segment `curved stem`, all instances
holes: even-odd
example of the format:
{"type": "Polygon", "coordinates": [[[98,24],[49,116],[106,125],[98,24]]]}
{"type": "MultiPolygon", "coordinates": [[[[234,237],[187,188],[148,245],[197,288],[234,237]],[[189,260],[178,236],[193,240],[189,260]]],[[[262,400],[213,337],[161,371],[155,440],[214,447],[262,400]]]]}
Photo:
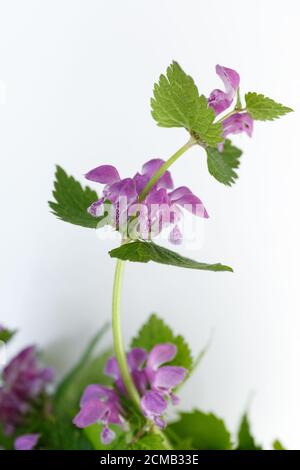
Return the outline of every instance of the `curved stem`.
{"type": "MultiPolygon", "coordinates": [[[[114,347],[116,357],[122,378],[129,397],[138,409],[140,409],[140,399],[139,394],[132,379],[130,372],[128,368],[127,360],[122,333],[121,324],[121,297],[122,279],[125,262],[119,259],[116,264],[113,289],[112,310],[112,324],[114,347]]],[[[139,198],[139,202],[143,201],[149,193],[152,188],[158,180],[172,164],[192,146],[197,143],[195,139],[192,136],[189,141],[184,145],[166,161],[152,177],[141,193],[139,198]]]]}
{"type": "Polygon", "coordinates": [[[130,399],[139,409],[140,398],[132,379],[128,367],[126,354],[123,339],[121,325],[121,299],[122,279],[124,270],[125,262],[121,260],[117,260],[113,288],[112,311],[112,324],[114,347],[116,357],[124,384],[130,399]]]}
{"type": "Polygon", "coordinates": [[[139,197],[140,202],[144,200],[149,193],[152,188],[156,183],[159,179],[176,160],[192,146],[196,144],[196,141],[192,136],[189,141],[184,145],[167,160],[152,177],[146,185],[139,197]]]}

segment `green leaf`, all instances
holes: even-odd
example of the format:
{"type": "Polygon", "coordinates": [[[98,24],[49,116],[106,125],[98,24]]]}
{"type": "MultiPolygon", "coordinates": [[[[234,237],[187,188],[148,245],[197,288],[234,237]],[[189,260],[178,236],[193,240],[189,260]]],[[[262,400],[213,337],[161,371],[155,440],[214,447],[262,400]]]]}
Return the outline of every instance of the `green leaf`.
{"type": "Polygon", "coordinates": [[[273,443],[273,449],[276,450],[286,450],[286,449],[279,440],[275,440],[273,443]]]}
{"type": "Polygon", "coordinates": [[[191,129],[191,133],[196,139],[202,141],[200,142],[212,146],[216,146],[224,140],[223,133],[222,123],[214,123],[215,117],[214,111],[208,107],[208,102],[205,96],[201,95],[198,102],[198,114],[194,124],[191,129]]]}
{"type": "Polygon", "coordinates": [[[198,90],[192,78],[186,74],[177,62],[173,61],[167,70],[166,75],[161,75],[158,84],[154,84],[154,98],[151,99],[152,111],[152,117],[156,120],[158,125],[162,127],[183,127],[187,129],[191,129],[196,120],[198,112],[198,107],[199,95],[198,90]]]}
{"type": "Polygon", "coordinates": [[[162,264],[193,269],[211,271],[234,271],[229,267],[219,263],[213,264],[201,263],[188,258],[184,257],[177,253],[166,248],[160,246],[152,242],[134,241],[135,242],[125,244],[110,251],[109,253],[111,257],[129,261],[147,263],[151,261],[162,264]]]}
{"type": "Polygon", "coordinates": [[[240,158],[242,154],[241,150],[231,144],[231,140],[227,139],[224,144],[224,148],[221,152],[217,149],[212,147],[207,147],[206,151],[207,153],[207,161],[208,169],[211,175],[220,182],[226,185],[232,186],[230,185],[236,182],[234,181],[239,177],[235,171],[239,166],[240,162],[240,158]]]}
{"type": "Polygon", "coordinates": [[[191,446],[190,449],[201,450],[227,450],[231,449],[231,439],[230,434],[226,428],[223,421],[211,413],[207,414],[197,410],[190,413],[181,413],[179,421],[169,424],[165,431],[172,444],[178,449],[182,451],[181,441],[184,440],[186,446],[189,441],[191,446]]]}
{"type": "Polygon", "coordinates": [[[167,448],[163,440],[162,436],[161,436],[157,434],[149,433],[140,438],[138,441],[131,445],[129,447],[130,450],[166,450],[167,448]]]}
{"type": "Polygon", "coordinates": [[[251,433],[250,424],[247,415],[245,414],[242,418],[238,434],[238,443],[237,450],[262,450],[262,447],[256,444],[254,439],[251,433]]]}
{"type": "Polygon", "coordinates": [[[83,188],[80,183],[71,176],[67,175],[65,171],[58,165],[56,168],[53,196],[56,202],[49,201],[49,205],[54,215],[63,221],[89,228],[98,228],[100,223],[107,219],[107,212],[101,217],[96,218],[90,215],[87,211],[88,207],[99,198],[96,192],[87,187],[83,188]]]}
{"type": "Polygon", "coordinates": [[[200,96],[197,88],[192,78],[186,74],[177,62],[173,62],[167,69],[166,75],[161,75],[158,83],[154,85],[154,96],[151,100],[152,114],[158,125],[162,127],[182,127],[189,131],[195,138],[203,143],[214,146],[222,141],[222,127],[220,123],[214,123],[215,115],[212,109],[208,107],[207,99],[204,96],[200,96]]]}
{"type": "Polygon", "coordinates": [[[13,337],[16,334],[17,330],[9,330],[5,328],[2,328],[2,330],[0,326],[0,341],[4,342],[5,343],[9,342],[13,337]]]}
{"type": "Polygon", "coordinates": [[[184,338],[181,335],[175,336],[170,327],[165,324],[163,320],[159,318],[154,314],[152,314],[147,322],[140,329],[136,337],[132,340],[131,345],[132,348],[138,347],[143,348],[149,351],[157,344],[164,343],[172,343],[176,345],[177,349],[177,353],[171,364],[187,368],[189,370],[191,370],[193,365],[193,360],[190,349],[184,338]]]}
{"type": "Polygon", "coordinates": [[[108,328],[107,323],[92,339],[78,362],[62,381],[58,386],[53,400],[56,413],[66,415],[70,417],[74,417],[78,410],[78,406],[80,398],[85,387],[91,383],[99,383],[106,384],[110,383],[109,379],[104,375],[103,371],[106,361],[111,354],[110,350],[103,353],[95,357],[95,350],[108,328]]]}
{"type": "Polygon", "coordinates": [[[292,109],[281,104],[277,103],[273,100],[261,94],[258,94],[254,92],[250,92],[245,95],[246,107],[248,112],[254,120],[273,120],[293,111],[292,109]]]}

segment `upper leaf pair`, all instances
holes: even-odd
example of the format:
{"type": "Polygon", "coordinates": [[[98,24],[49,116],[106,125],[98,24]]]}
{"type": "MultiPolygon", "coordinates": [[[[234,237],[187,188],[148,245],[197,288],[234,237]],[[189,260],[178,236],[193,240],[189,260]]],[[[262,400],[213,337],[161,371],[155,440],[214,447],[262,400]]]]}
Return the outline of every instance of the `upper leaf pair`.
{"type": "Polygon", "coordinates": [[[217,65],[216,72],[224,83],[225,91],[217,89],[212,91],[208,100],[203,95],[199,95],[198,89],[191,77],[185,73],[177,62],[173,62],[167,69],[166,75],[161,75],[158,83],[154,85],[154,96],[151,101],[152,115],[160,127],[184,127],[196,141],[206,149],[209,173],[220,182],[226,185],[231,185],[237,178],[236,170],[239,165],[239,161],[242,151],[235,147],[226,139],[228,135],[245,132],[251,137],[253,128],[253,120],[273,120],[293,110],[276,102],[260,94],[250,92],[245,95],[245,107],[243,108],[240,98],[239,87],[240,79],[238,73],[231,69],[217,65]],[[234,109],[222,118],[215,120],[216,116],[230,107],[236,95],[237,101],[234,109]]]}

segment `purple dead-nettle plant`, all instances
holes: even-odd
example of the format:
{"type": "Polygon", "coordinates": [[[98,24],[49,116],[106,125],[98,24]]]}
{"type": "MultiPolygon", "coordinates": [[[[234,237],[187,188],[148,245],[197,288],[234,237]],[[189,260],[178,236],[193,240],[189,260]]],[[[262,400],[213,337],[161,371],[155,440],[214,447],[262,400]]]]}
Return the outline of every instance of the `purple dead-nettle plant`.
{"type": "MultiPolygon", "coordinates": [[[[170,404],[176,405],[179,401],[177,391],[194,369],[197,360],[193,361],[188,347],[182,337],[175,337],[159,319],[152,317],[132,342],[130,351],[126,353],[121,325],[121,290],[125,261],[147,263],[151,261],[162,264],[199,270],[219,272],[232,271],[231,267],[218,263],[203,263],[183,256],[179,253],[158,244],[153,240],[166,229],[170,243],[179,246],[186,238],[180,226],[187,211],[200,218],[208,219],[208,212],[202,201],[188,187],[188,182],[180,181],[181,186],[175,188],[169,168],[192,147],[197,147],[206,157],[208,171],[214,179],[228,187],[235,183],[242,153],[228,138],[237,134],[253,135],[254,121],[273,120],[288,113],[292,110],[258,93],[250,92],[242,96],[240,88],[240,76],[234,69],[216,65],[216,73],[223,83],[222,89],[215,89],[208,94],[208,98],[199,92],[194,80],[186,74],[177,62],[173,62],[155,85],[151,105],[152,115],[159,127],[185,129],[189,135],[188,141],[167,159],[153,158],[143,164],[141,171],[132,172],[132,177],[122,179],[117,168],[108,162],[102,161],[84,176],[89,181],[103,185],[101,196],[88,187],[84,188],[72,177],[68,176],[61,167],[57,167],[54,195],[55,201],[49,203],[53,213],[63,221],[90,228],[111,227],[121,235],[121,245],[111,250],[110,256],[117,259],[112,294],[112,326],[114,353],[105,366],[105,373],[112,381],[110,386],[103,382],[88,384],[81,398],[78,413],[73,419],[74,424],[88,434],[95,425],[104,445],[117,442],[121,433],[127,436],[127,444],[132,447],[145,434],[153,433],[160,438],[163,446],[170,449],[177,444],[172,441],[173,433],[168,433],[167,412],[170,404]]],[[[192,433],[202,415],[196,412],[191,426],[180,425],[180,432],[192,433]]],[[[223,448],[231,448],[232,442],[225,432],[223,448]]],[[[191,448],[198,448],[201,444],[193,443],[191,448]]],[[[191,436],[180,436],[194,442],[191,436]]],[[[185,313],[186,322],[189,316],[185,313]]]]}

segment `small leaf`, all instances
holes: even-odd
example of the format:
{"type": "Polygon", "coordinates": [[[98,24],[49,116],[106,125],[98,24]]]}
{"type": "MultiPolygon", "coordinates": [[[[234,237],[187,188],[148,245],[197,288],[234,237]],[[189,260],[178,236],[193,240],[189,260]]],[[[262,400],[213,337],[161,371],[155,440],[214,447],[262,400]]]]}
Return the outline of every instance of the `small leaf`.
{"type": "Polygon", "coordinates": [[[160,76],[159,83],[154,85],[154,97],[151,101],[152,115],[160,127],[182,127],[189,131],[195,138],[203,143],[213,146],[222,141],[222,127],[220,123],[214,123],[215,117],[214,111],[208,107],[207,99],[203,95],[200,96],[197,88],[192,78],[186,74],[177,62],[173,62],[168,68],[166,74],[160,76]]]}
{"type": "Polygon", "coordinates": [[[286,449],[279,440],[275,440],[273,443],[273,449],[276,450],[286,450],[286,449]]]}
{"type": "Polygon", "coordinates": [[[165,431],[168,437],[175,448],[182,450],[181,441],[184,440],[186,447],[187,442],[190,442],[190,449],[201,450],[227,450],[231,449],[231,439],[230,434],[226,428],[223,421],[211,413],[207,414],[197,410],[189,413],[181,413],[179,421],[169,424],[165,431]]]}
{"type": "Polygon", "coordinates": [[[237,450],[262,450],[262,447],[256,444],[254,439],[251,433],[250,424],[247,415],[245,414],[242,418],[238,434],[238,443],[237,450]]]}
{"type": "Polygon", "coordinates": [[[163,320],[159,318],[154,314],[152,314],[147,322],[140,329],[137,336],[132,340],[131,345],[132,348],[138,347],[146,349],[149,352],[156,344],[169,343],[175,344],[177,348],[177,354],[170,364],[184,367],[191,371],[193,364],[193,360],[190,349],[184,338],[181,335],[175,336],[170,327],[165,324],[163,320]]]}
{"type": "Polygon", "coordinates": [[[226,185],[232,186],[230,185],[236,182],[234,181],[239,177],[235,171],[239,166],[240,162],[240,158],[242,154],[241,150],[231,144],[231,140],[227,139],[224,144],[224,147],[222,151],[218,151],[218,149],[210,147],[207,147],[206,151],[207,153],[207,161],[208,169],[211,175],[220,182],[226,185]]]}
{"type": "Polygon", "coordinates": [[[0,341],[4,342],[5,343],[9,342],[14,336],[16,334],[17,330],[9,330],[6,328],[0,326],[0,341]]]}
{"type": "Polygon", "coordinates": [[[71,176],[67,175],[65,171],[58,165],[56,169],[53,196],[56,202],[50,201],[49,205],[54,215],[63,221],[89,228],[98,228],[100,222],[106,220],[107,214],[105,213],[102,217],[96,218],[90,215],[87,211],[88,207],[99,198],[96,192],[87,187],[83,188],[80,183],[71,176]]]}
{"type": "Polygon", "coordinates": [[[261,94],[258,94],[254,92],[248,92],[245,96],[247,110],[253,119],[258,120],[273,120],[293,111],[292,109],[281,104],[277,103],[273,100],[261,94]]]}
{"type": "Polygon", "coordinates": [[[166,248],[160,246],[152,242],[134,241],[135,242],[125,244],[110,251],[109,253],[111,257],[129,261],[147,263],[151,261],[162,264],[193,269],[211,271],[234,271],[229,267],[219,263],[213,264],[201,263],[188,258],[184,257],[177,253],[166,248]]]}

